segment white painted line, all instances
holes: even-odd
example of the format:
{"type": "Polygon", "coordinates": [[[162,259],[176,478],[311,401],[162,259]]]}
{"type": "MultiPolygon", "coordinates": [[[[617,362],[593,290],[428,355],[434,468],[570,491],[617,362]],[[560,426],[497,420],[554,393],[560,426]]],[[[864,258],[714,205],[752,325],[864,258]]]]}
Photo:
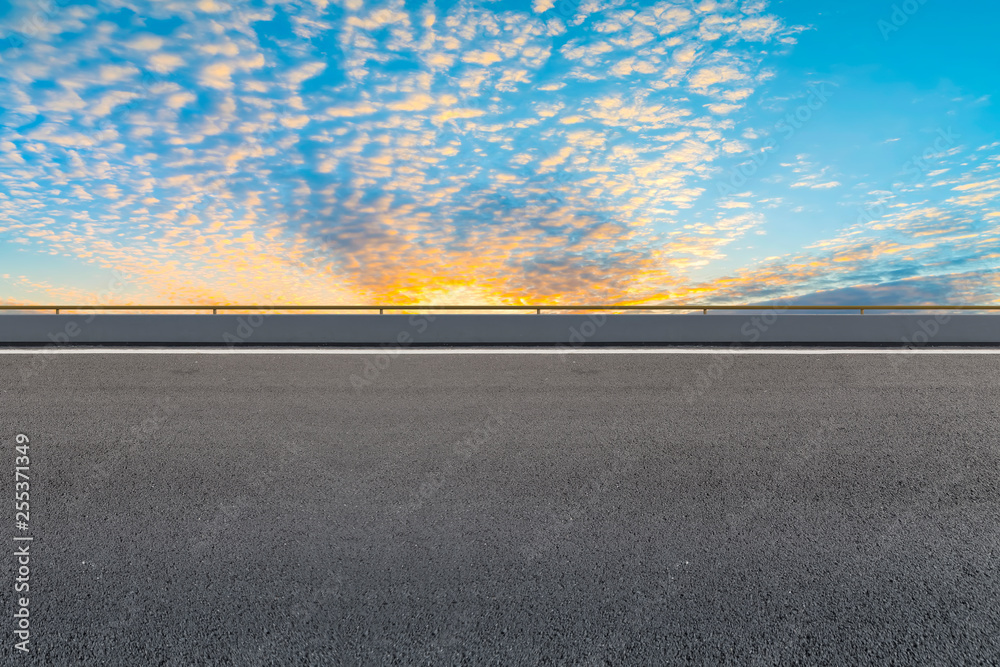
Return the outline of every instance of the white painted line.
{"type": "Polygon", "coordinates": [[[780,348],[680,347],[620,348],[394,348],[234,348],[104,348],[43,347],[39,348],[0,348],[0,355],[175,355],[380,355],[532,355],[593,354],[736,355],[879,355],[907,354],[936,355],[999,355],[1000,348],[925,348],[919,349],[891,348],[780,348]]]}

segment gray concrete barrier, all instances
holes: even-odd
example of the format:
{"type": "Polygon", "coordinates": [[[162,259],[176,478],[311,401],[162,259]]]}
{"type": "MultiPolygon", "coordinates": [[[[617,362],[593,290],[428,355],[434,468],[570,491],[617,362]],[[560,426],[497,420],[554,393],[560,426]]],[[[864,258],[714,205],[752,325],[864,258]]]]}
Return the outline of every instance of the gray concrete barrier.
{"type": "Polygon", "coordinates": [[[477,314],[301,315],[221,315],[21,314],[0,315],[0,344],[55,345],[101,344],[217,345],[228,346],[290,344],[402,346],[437,345],[560,345],[569,347],[624,344],[705,344],[716,345],[793,344],[922,346],[927,345],[1000,345],[1000,315],[951,315],[944,313],[894,315],[846,314],[796,314],[762,311],[743,314],[654,314],[608,315],[597,313],[578,315],[477,314]]]}

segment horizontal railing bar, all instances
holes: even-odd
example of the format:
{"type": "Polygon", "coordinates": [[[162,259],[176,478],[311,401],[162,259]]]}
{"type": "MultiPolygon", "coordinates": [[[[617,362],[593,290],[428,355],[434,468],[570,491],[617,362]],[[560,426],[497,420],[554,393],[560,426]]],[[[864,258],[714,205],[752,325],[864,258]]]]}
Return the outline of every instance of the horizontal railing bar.
{"type": "Polygon", "coordinates": [[[371,310],[385,311],[468,310],[547,311],[598,311],[607,310],[656,311],[765,310],[820,310],[841,311],[872,310],[1000,310],[1000,305],[845,305],[841,306],[819,305],[711,305],[697,304],[675,305],[548,305],[544,304],[516,305],[415,305],[0,305],[0,311],[28,310],[33,311],[83,311],[106,310],[125,311],[142,310],[165,311],[180,311],[203,310],[207,311],[266,310],[333,310],[354,311],[371,310]]]}

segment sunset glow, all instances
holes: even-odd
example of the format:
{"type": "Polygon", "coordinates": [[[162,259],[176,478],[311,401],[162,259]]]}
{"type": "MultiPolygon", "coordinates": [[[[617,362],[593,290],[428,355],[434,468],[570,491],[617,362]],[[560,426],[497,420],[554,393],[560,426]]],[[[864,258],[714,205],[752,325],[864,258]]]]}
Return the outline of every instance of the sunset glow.
{"type": "Polygon", "coordinates": [[[306,304],[740,303],[787,299],[803,303],[1000,303],[1000,141],[997,134],[996,6],[977,3],[982,20],[970,22],[954,3],[916,2],[905,7],[867,0],[642,2],[575,0],[474,1],[290,0],[105,0],[90,2],[25,0],[0,8],[0,162],[0,303],[306,304]]]}

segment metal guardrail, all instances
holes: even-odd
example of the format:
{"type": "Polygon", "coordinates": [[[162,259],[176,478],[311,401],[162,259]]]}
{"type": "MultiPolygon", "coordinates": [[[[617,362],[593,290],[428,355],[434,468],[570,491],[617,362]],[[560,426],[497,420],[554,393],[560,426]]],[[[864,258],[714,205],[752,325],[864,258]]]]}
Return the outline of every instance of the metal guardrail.
{"type": "Polygon", "coordinates": [[[675,305],[440,305],[413,305],[0,305],[0,311],[53,311],[57,314],[66,311],[211,311],[214,315],[221,311],[377,311],[381,314],[391,311],[533,311],[540,315],[544,311],[700,311],[706,314],[710,311],[741,310],[802,311],[859,311],[861,315],[868,311],[897,311],[901,310],[944,311],[1000,311],[1000,305],[853,305],[831,306],[789,305],[709,305],[697,304],[675,305]]]}

